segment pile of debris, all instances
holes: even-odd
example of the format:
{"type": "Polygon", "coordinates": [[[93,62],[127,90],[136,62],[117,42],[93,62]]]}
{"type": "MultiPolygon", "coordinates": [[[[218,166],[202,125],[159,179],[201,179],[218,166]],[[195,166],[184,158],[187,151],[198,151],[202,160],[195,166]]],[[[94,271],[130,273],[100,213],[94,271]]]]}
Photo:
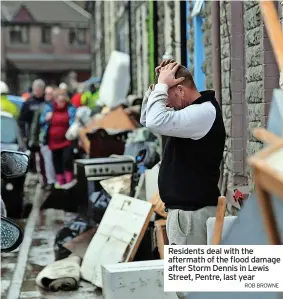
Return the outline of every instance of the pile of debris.
{"type": "MultiPolygon", "coordinates": [[[[69,139],[75,139],[79,136],[79,142],[85,153],[83,158],[75,160],[74,165],[77,184],[67,189],[55,189],[43,204],[42,209],[54,208],[78,213],[75,219],[65,225],[57,234],[54,247],[56,260],[41,271],[36,280],[37,285],[44,289],[52,291],[77,289],[81,278],[105,290],[103,274],[107,272],[102,266],[112,265],[137,261],[161,261],[164,256],[164,245],[168,244],[165,228],[167,214],[158,193],[157,180],[161,155],[161,137],[153,135],[148,129],[142,128],[139,123],[141,104],[141,99],[129,95],[126,101],[109,101],[93,114],[85,106],[78,110],[76,123],[67,134],[69,139]]],[[[163,276],[160,276],[160,285],[162,285],[163,276]]]]}

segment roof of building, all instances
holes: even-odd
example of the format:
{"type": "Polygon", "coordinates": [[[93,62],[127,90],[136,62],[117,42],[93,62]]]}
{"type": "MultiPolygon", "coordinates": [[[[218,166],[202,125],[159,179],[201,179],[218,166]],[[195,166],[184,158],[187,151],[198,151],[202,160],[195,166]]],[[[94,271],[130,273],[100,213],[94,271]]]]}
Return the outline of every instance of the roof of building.
{"type": "Polygon", "coordinates": [[[48,24],[57,23],[69,23],[67,24],[75,23],[79,23],[82,25],[86,25],[91,17],[89,13],[84,10],[83,8],[72,1],[51,1],[40,0],[36,1],[1,1],[1,17],[2,21],[13,22],[19,13],[24,6],[34,21],[34,22],[39,23],[50,23],[48,24]]]}

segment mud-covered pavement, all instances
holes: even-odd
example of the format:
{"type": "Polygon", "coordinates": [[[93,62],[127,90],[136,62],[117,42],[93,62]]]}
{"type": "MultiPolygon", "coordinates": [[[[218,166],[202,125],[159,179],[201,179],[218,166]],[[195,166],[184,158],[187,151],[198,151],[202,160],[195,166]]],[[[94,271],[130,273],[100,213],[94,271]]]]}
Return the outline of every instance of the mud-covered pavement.
{"type": "Polygon", "coordinates": [[[1,254],[1,298],[6,299],[25,299],[23,298],[36,299],[42,298],[51,299],[55,298],[84,299],[82,298],[103,299],[101,291],[91,284],[81,281],[79,289],[71,292],[60,292],[54,293],[41,290],[35,283],[35,279],[38,273],[47,265],[54,261],[54,251],[53,247],[56,233],[62,226],[64,222],[70,220],[74,215],[70,213],[65,213],[61,211],[50,210],[39,212],[40,203],[44,196],[37,183],[36,177],[32,176],[28,176],[26,186],[27,199],[33,202],[34,206],[30,216],[22,225],[25,227],[25,233],[24,240],[20,248],[14,252],[1,254]]]}

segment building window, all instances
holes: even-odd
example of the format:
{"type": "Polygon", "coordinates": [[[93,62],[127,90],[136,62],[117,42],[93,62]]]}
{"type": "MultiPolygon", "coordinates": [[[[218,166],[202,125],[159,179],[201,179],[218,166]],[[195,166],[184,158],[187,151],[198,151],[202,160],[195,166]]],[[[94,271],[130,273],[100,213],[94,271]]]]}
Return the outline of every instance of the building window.
{"type": "Polygon", "coordinates": [[[69,43],[72,45],[85,45],[86,43],[86,29],[78,28],[70,28],[69,35],[69,43]]]}
{"type": "Polygon", "coordinates": [[[51,40],[52,35],[51,31],[52,33],[51,27],[47,26],[45,26],[41,28],[41,37],[42,41],[41,39],[42,44],[49,45],[52,43],[51,40]]]}
{"type": "Polygon", "coordinates": [[[9,32],[10,34],[10,40],[11,44],[28,44],[29,40],[29,27],[27,26],[22,26],[24,25],[18,26],[17,25],[11,27],[9,32]]]}

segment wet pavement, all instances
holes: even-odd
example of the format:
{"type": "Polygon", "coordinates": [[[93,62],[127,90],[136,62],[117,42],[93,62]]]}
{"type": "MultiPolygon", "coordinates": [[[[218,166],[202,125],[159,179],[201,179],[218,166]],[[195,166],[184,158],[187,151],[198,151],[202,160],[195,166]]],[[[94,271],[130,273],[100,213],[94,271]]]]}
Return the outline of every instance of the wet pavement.
{"type": "MultiPolygon", "coordinates": [[[[33,299],[53,299],[58,298],[81,299],[103,299],[101,291],[91,284],[81,280],[78,290],[70,292],[58,292],[54,293],[45,291],[36,286],[35,279],[39,272],[47,265],[51,263],[55,260],[54,251],[54,242],[57,231],[62,227],[65,221],[70,221],[75,215],[71,213],[64,213],[63,211],[47,210],[39,213],[39,205],[36,212],[33,210],[29,218],[39,218],[37,219],[28,219],[25,223],[25,239],[21,247],[14,252],[1,254],[1,298],[6,299],[22,299],[26,298],[33,299]],[[34,225],[31,224],[34,220],[34,225]]],[[[36,189],[35,182],[28,182],[29,186],[27,189],[29,200],[37,199],[41,199],[45,196],[39,188],[36,189]]]]}

